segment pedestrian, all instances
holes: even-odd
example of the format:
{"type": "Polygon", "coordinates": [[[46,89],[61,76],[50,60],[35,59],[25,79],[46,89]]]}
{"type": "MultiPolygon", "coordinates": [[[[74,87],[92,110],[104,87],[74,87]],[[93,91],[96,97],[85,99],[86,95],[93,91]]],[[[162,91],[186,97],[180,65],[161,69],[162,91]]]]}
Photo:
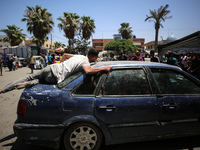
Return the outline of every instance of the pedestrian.
{"type": "Polygon", "coordinates": [[[20,79],[16,81],[9,84],[0,90],[0,94],[14,89],[14,88],[21,89],[19,88],[29,87],[36,84],[40,83],[42,81],[49,84],[56,84],[61,82],[66,78],[73,74],[82,70],[83,69],[87,75],[98,73],[102,71],[106,71],[108,73],[114,69],[110,66],[101,67],[97,68],[91,68],[90,65],[91,62],[95,62],[98,57],[98,51],[95,49],[91,48],[88,53],[88,56],[78,55],[68,54],[64,54],[60,63],[53,64],[46,67],[41,70],[40,71],[28,76],[20,79]]]}
{"type": "Polygon", "coordinates": [[[60,53],[59,55],[59,61],[63,60],[62,59],[62,55],[60,53]]]}
{"type": "Polygon", "coordinates": [[[120,56],[119,54],[118,60],[127,60],[128,58],[124,53],[124,51],[122,49],[120,52],[120,56]]]}
{"type": "Polygon", "coordinates": [[[34,57],[33,58],[33,53],[31,53],[31,57],[29,59],[29,65],[27,66],[29,66],[31,70],[31,74],[33,74],[34,65],[36,64],[36,61],[34,57]]]}
{"type": "Polygon", "coordinates": [[[48,65],[48,56],[49,55],[45,54],[45,59],[46,63],[45,61],[47,67],[48,65]]]}
{"type": "Polygon", "coordinates": [[[116,61],[117,59],[115,57],[113,52],[110,52],[110,61],[116,61]]]}
{"type": "Polygon", "coordinates": [[[1,76],[3,76],[2,71],[3,66],[3,62],[4,60],[2,55],[0,55],[0,66],[1,76]]]}
{"type": "Polygon", "coordinates": [[[153,62],[159,62],[159,61],[158,57],[155,56],[155,52],[156,51],[152,50],[150,52],[150,61],[153,62]]]}
{"type": "Polygon", "coordinates": [[[52,59],[50,53],[47,55],[48,63],[48,65],[52,64],[52,59]]]}
{"type": "Polygon", "coordinates": [[[131,60],[136,61],[144,61],[142,57],[141,58],[140,53],[137,49],[135,52],[135,56],[132,57],[131,60]]]}
{"type": "Polygon", "coordinates": [[[4,68],[5,70],[6,66],[8,66],[8,56],[5,52],[3,56],[3,61],[4,68]]]}
{"type": "Polygon", "coordinates": [[[17,54],[14,54],[13,59],[13,70],[14,72],[16,68],[17,70],[17,65],[18,59],[16,55],[17,54]]]}
{"type": "Polygon", "coordinates": [[[55,61],[55,54],[54,52],[51,56],[52,60],[54,59],[55,61]]]}
{"type": "Polygon", "coordinates": [[[185,52],[183,52],[182,55],[181,60],[184,65],[183,70],[186,71],[187,71],[188,67],[188,57],[187,57],[185,52]]]}
{"type": "Polygon", "coordinates": [[[12,71],[13,65],[13,59],[10,53],[8,56],[8,63],[7,61],[8,65],[9,71],[12,71]]]}
{"type": "Polygon", "coordinates": [[[191,74],[199,79],[200,79],[200,60],[198,54],[194,54],[192,61],[192,62],[191,66],[186,70],[190,73],[191,73],[191,74]]]}
{"type": "Polygon", "coordinates": [[[44,68],[46,66],[45,59],[44,55],[41,53],[40,52],[40,56],[41,56],[39,60],[41,64],[41,68],[44,68]]]}

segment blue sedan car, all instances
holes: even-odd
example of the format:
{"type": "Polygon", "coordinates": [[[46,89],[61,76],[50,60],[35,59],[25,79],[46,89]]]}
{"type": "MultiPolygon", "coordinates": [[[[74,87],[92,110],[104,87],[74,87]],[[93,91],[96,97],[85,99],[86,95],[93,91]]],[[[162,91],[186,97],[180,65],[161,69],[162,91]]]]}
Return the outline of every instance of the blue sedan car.
{"type": "Polygon", "coordinates": [[[39,84],[24,90],[19,100],[17,113],[18,117],[14,125],[14,131],[17,136],[27,143],[41,145],[51,147],[57,149],[63,144],[67,150],[83,150],[98,149],[103,145],[117,144],[137,141],[150,140],[177,137],[188,136],[200,134],[200,81],[194,77],[177,67],[169,65],[157,63],[129,61],[114,61],[110,62],[98,62],[92,67],[99,67],[109,65],[115,69],[109,74],[104,72],[93,75],[85,75],[84,72],[79,72],[70,76],[60,83],[56,85],[39,84]]]}

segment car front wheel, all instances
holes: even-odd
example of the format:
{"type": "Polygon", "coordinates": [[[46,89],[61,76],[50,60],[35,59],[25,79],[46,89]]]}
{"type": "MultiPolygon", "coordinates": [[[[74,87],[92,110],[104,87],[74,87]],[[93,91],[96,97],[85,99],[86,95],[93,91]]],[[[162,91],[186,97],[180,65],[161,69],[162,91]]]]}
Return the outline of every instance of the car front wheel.
{"type": "Polygon", "coordinates": [[[102,134],[100,130],[94,125],[89,123],[78,123],[73,125],[65,132],[64,137],[64,145],[67,150],[98,150],[100,147],[102,143],[102,134]]]}

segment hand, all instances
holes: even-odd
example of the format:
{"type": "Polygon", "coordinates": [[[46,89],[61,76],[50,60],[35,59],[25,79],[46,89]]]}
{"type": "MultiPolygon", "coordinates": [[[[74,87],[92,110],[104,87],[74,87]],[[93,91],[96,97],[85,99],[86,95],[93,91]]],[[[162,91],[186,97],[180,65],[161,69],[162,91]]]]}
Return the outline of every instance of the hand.
{"type": "Polygon", "coordinates": [[[106,72],[107,70],[108,74],[113,70],[114,70],[114,68],[110,66],[106,66],[105,69],[106,72]]]}

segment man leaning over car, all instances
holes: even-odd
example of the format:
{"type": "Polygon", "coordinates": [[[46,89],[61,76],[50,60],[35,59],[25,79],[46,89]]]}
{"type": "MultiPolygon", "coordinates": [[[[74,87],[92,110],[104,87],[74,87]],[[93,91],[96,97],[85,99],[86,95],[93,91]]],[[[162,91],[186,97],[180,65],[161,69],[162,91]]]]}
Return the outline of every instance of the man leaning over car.
{"type": "Polygon", "coordinates": [[[9,84],[0,90],[0,93],[4,93],[8,91],[10,91],[16,88],[19,89],[27,87],[30,87],[41,82],[41,81],[50,84],[56,84],[61,82],[72,74],[77,72],[83,69],[87,75],[89,75],[97,73],[103,71],[109,72],[113,70],[114,69],[110,66],[101,67],[97,68],[91,68],[90,65],[91,62],[95,62],[98,57],[98,51],[95,49],[91,48],[88,53],[88,56],[79,55],[67,54],[65,53],[62,58],[60,63],[53,64],[46,67],[41,70],[40,71],[28,76],[20,79],[9,84]]]}

